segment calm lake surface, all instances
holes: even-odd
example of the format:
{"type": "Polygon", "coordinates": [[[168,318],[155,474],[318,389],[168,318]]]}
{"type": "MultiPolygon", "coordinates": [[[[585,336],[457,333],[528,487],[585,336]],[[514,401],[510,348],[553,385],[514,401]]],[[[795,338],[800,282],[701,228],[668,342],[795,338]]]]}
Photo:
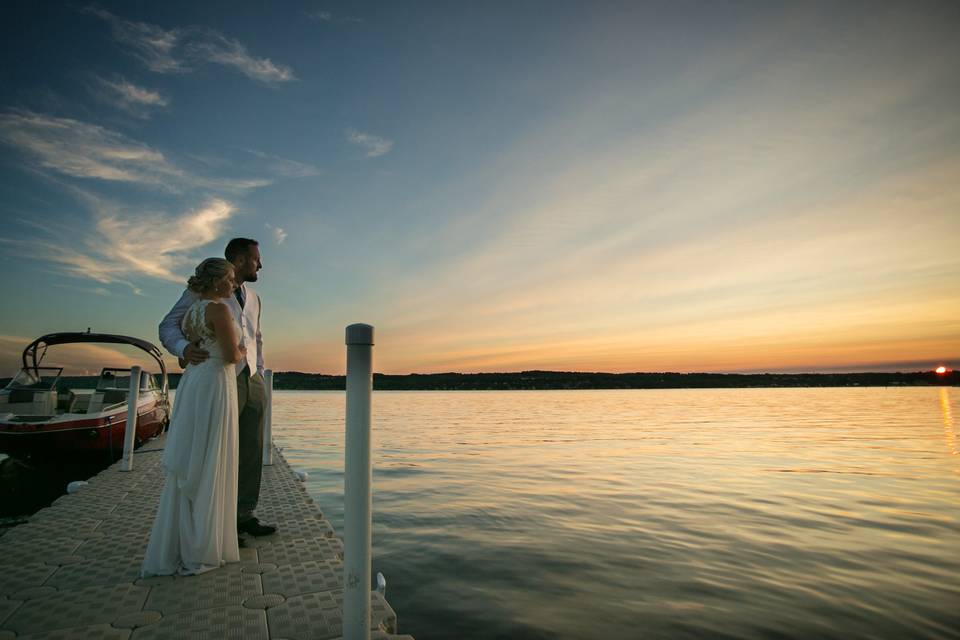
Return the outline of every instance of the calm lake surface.
{"type": "MultiPolygon", "coordinates": [[[[387,598],[398,613],[401,631],[423,640],[457,638],[659,638],[960,637],[960,388],[845,388],[841,389],[772,389],[460,392],[378,392],[374,394],[374,569],[387,575],[387,598]]],[[[309,471],[308,487],[341,537],[343,532],[344,395],[340,392],[275,392],[274,438],[294,468],[309,471]]]]}

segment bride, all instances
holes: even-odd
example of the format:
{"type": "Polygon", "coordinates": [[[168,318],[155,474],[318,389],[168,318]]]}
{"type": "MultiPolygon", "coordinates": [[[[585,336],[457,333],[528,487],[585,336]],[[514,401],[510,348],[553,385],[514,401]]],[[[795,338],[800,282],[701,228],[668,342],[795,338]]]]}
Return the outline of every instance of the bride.
{"type": "Polygon", "coordinates": [[[228,307],[221,300],[233,294],[236,285],[232,263],[220,258],[208,258],[199,265],[186,286],[200,297],[187,311],[182,322],[184,336],[210,353],[210,358],[198,365],[188,365],[179,383],[162,463],[166,477],[140,576],[199,574],[239,560],[236,520],[238,457],[238,423],[236,378],[233,364],[244,358],[244,348],[238,345],[239,329],[228,307]]]}

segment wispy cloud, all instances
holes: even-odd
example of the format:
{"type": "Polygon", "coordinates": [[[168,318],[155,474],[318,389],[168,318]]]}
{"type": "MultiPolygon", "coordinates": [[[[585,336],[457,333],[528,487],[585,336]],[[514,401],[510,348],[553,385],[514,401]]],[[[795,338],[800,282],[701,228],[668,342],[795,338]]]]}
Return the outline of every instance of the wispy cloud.
{"type": "Polygon", "coordinates": [[[287,82],[297,79],[290,67],[275,63],[268,58],[261,58],[251,55],[243,44],[215,30],[193,26],[169,29],[146,23],[126,20],[98,7],[89,7],[84,11],[106,21],[110,26],[115,40],[125,47],[149,69],[158,73],[186,73],[191,71],[194,65],[202,63],[213,63],[230,67],[257,81],[267,84],[287,82]]]}
{"type": "Polygon", "coordinates": [[[179,29],[166,30],[158,26],[145,23],[126,20],[96,6],[86,7],[85,12],[97,16],[110,24],[113,37],[123,45],[149,69],[159,73],[184,73],[190,70],[183,58],[175,55],[175,49],[181,44],[185,30],[179,29]]]}
{"type": "Polygon", "coordinates": [[[143,292],[127,278],[132,275],[128,269],[120,269],[103,261],[95,245],[89,247],[89,253],[84,252],[85,247],[81,244],[75,248],[65,241],[60,242],[42,240],[16,239],[0,236],[0,245],[4,245],[4,254],[28,260],[51,264],[57,272],[68,276],[98,282],[102,284],[119,284],[129,287],[137,296],[143,292]]]}
{"type": "Polygon", "coordinates": [[[118,133],[99,126],[67,118],[58,118],[26,111],[0,112],[0,140],[25,152],[40,166],[69,176],[119,182],[137,183],[167,188],[171,179],[183,179],[183,171],[168,162],[162,153],[118,133]]]}
{"type": "Polygon", "coordinates": [[[308,18],[314,21],[321,22],[328,22],[332,21],[333,17],[332,12],[324,10],[308,10],[306,14],[308,18]]]}
{"type": "Polygon", "coordinates": [[[386,138],[352,129],[347,130],[347,139],[352,143],[366,150],[366,157],[370,158],[382,156],[390,152],[393,148],[394,142],[386,138]]]}
{"type": "Polygon", "coordinates": [[[319,168],[313,165],[251,149],[243,150],[264,162],[264,168],[269,174],[289,178],[298,178],[318,176],[324,173],[319,168]]]}
{"type": "Polygon", "coordinates": [[[105,246],[101,251],[110,265],[128,273],[132,270],[155,278],[177,282],[181,282],[183,278],[175,273],[176,267],[182,265],[190,252],[205,246],[221,236],[227,221],[235,211],[235,205],[220,199],[213,199],[193,210],[173,217],[161,214],[139,216],[102,216],[97,223],[97,229],[106,240],[105,246]]]}
{"type": "Polygon", "coordinates": [[[257,58],[249,54],[245,47],[238,41],[227,37],[213,30],[196,31],[197,38],[187,44],[186,50],[189,56],[197,59],[232,67],[252,79],[269,84],[287,82],[297,79],[291,68],[283,65],[277,65],[267,58],[257,58]]]}
{"type": "Polygon", "coordinates": [[[102,284],[124,284],[138,294],[141,290],[130,281],[134,276],[145,276],[155,279],[181,283],[185,280],[178,272],[195,259],[194,252],[222,236],[228,221],[237,209],[231,202],[215,198],[194,209],[180,214],[129,212],[98,199],[100,210],[95,212],[95,232],[86,237],[55,237],[44,240],[16,239],[0,236],[0,242],[5,248],[4,253],[50,263],[63,273],[76,278],[93,280],[102,284]]]}
{"type": "Polygon", "coordinates": [[[277,244],[282,244],[286,238],[288,234],[283,228],[279,227],[275,227],[268,223],[265,224],[267,229],[271,230],[277,244]]]}
{"type": "Polygon", "coordinates": [[[107,289],[103,287],[81,287],[60,283],[56,283],[52,286],[59,288],[68,289],[75,292],[80,292],[92,294],[100,296],[110,296],[111,292],[107,289]]]}
{"type": "MultiPolygon", "coordinates": [[[[198,250],[225,234],[227,222],[237,210],[230,197],[272,183],[272,178],[215,176],[185,170],[149,146],[110,129],[68,118],[58,118],[26,111],[0,112],[0,141],[21,151],[36,171],[73,196],[92,214],[92,220],[78,229],[67,229],[35,220],[20,219],[20,223],[42,233],[26,237],[14,235],[0,236],[0,248],[4,254],[48,264],[58,273],[107,285],[118,284],[129,287],[135,294],[141,293],[136,278],[147,278],[181,283],[198,250]],[[127,203],[107,199],[98,193],[103,183],[125,183],[160,190],[164,198],[179,200],[186,211],[181,213],[145,209],[143,197],[127,203]],[[64,180],[63,176],[89,181],[64,180]]],[[[274,157],[275,173],[305,175],[312,172],[309,165],[274,157]]],[[[274,230],[276,240],[281,243],[287,233],[282,229],[274,230]]],[[[90,293],[104,295],[103,287],[90,293]]]]}
{"type": "Polygon", "coordinates": [[[307,18],[315,22],[328,23],[360,23],[364,22],[361,18],[352,16],[335,16],[330,10],[315,9],[317,10],[307,10],[305,14],[307,18]]]}
{"type": "MultiPolygon", "coordinates": [[[[0,141],[20,150],[42,171],[50,171],[71,177],[110,182],[128,183],[172,193],[180,193],[194,189],[224,193],[240,193],[272,184],[273,178],[260,176],[244,177],[202,175],[195,171],[188,171],[166,158],[162,152],[118,132],[96,125],[69,118],[59,118],[27,111],[10,111],[0,114],[0,141]]],[[[291,161],[284,165],[277,158],[274,162],[280,175],[299,172],[305,175],[309,165],[298,166],[291,161]]]]}
{"type": "Polygon", "coordinates": [[[97,76],[91,90],[107,102],[137,117],[148,118],[154,110],[168,106],[169,100],[158,92],[134,84],[121,77],[110,79],[97,76]]]}

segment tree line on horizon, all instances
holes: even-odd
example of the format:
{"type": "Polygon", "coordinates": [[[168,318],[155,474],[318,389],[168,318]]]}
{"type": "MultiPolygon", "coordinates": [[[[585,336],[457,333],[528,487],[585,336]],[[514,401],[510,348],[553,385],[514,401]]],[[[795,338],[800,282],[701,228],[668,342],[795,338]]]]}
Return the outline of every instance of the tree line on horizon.
{"type": "MultiPolygon", "coordinates": [[[[373,373],[373,389],[378,390],[502,390],[702,388],[790,387],[903,386],[960,385],[960,373],[954,371],[941,375],[932,372],[890,373],[777,373],[747,374],[655,372],[651,373],[628,373],[526,371],[506,373],[447,373],[394,375],[373,373]]],[[[345,390],[345,376],[286,371],[274,373],[274,390],[345,390]]]]}
{"type": "MultiPolygon", "coordinates": [[[[391,374],[373,373],[374,390],[518,390],[639,389],[729,388],[774,387],[842,387],[939,386],[960,386],[960,372],[952,371],[942,374],[926,372],[805,373],[771,373],[751,374],[654,372],[618,373],[542,371],[531,371],[500,373],[475,373],[391,374]]],[[[274,372],[273,388],[277,390],[345,390],[345,376],[291,371],[274,372]]],[[[62,376],[57,388],[94,388],[99,376],[62,376]]],[[[169,373],[170,389],[175,389],[182,373],[169,373]]],[[[5,386],[10,378],[0,379],[0,385],[5,386]]]]}

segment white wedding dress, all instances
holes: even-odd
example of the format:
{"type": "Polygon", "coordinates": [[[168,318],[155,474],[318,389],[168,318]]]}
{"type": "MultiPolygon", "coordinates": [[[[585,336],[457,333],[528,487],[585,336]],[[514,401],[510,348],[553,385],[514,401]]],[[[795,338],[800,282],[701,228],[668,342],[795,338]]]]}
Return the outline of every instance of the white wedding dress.
{"type": "Polygon", "coordinates": [[[141,576],[199,574],[239,560],[238,538],[236,526],[238,458],[238,414],[235,366],[225,361],[213,332],[205,323],[206,306],[212,301],[200,299],[188,309],[181,324],[187,338],[209,352],[209,359],[198,365],[188,365],[179,383],[162,461],[166,479],[141,570],[141,576]]]}

